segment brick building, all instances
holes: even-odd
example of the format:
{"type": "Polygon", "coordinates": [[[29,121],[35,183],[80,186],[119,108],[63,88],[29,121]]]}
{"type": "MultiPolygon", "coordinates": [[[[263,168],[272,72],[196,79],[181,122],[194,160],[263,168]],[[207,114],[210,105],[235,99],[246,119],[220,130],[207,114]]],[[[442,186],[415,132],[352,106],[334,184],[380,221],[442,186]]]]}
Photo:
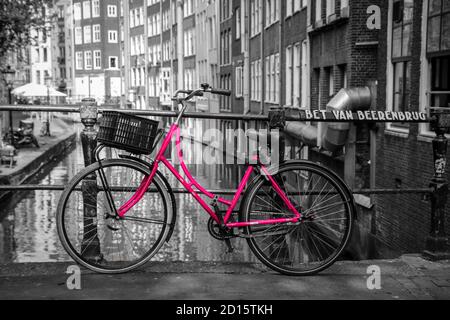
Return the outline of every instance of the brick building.
{"type": "Polygon", "coordinates": [[[73,1],[74,31],[74,58],[75,88],[74,97],[76,101],[86,97],[96,98],[99,103],[118,103],[123,91],[122,87],[120,63],[121,56],[119,40],[120,34],[120,17],[121,13],[119,0],[90,0],[86,1],[73,1]]]}
{"type": "MultiPolygon", "coordinates": [[[[382,27],[380,34],[377,110],[408,111],[428,112],[427,107],[450,107],[450,1],[430,0],[391,0],[381,2],[382,27]]],[[[389,188],[402,187],[410,188],[427,187],[433,175],[433,160],[431,140],[435,135],[427,124],[390,124],[379,127],[376,164],[377,176],[377,187],[389,188]]],[[[373,217],[374,223],[373,233],[379,247],[384,249],[380,254],[403,252],[418,252],[423,250],[430,230],[430,202],[421,195],[410,195],[380,196],[376,198],[377,207],[373,217]]],[[[447,219],[446,229],[448,235],[450,223],[447,219]]]]}
{"type": "MultiPolygon", "coordinates": [[[[179,2],[172,0],[156,1],[133,0],[123,4],[129,12],[127,19],[129,27],[124,29],[121,48],[124,59],[123,73],[128,75],[128,91],[132,93],[129,98],[134,104],[137,109],[150,108],[160,108],[170,110],[172,106],[171,96],[177,88],[194,89],[202,82],[217,84],[218,80],[218,68],[217,17],[219,1],[198,1],[190,0],[179,2]],[[129,54],[125,53],[127,43],[129,54]]],[[[218,112],[218,98],[212,98],[207,100],[199,99],[194,107],[199,111],[205,111],[218,112]]]]}
{"type": "Polygon", "coordinates": [[[306,48],[307,36],[306,30],[307,6],[307,1],[281,1],[277,0],[267,1],[255,0],[250,7],[250,75],[252,84],[250,93],[250,112],[256,114],[261,113],[266,115],[270,107],[275,106],[301,107],[306,108],[307,71],[302,64],[307,56],[306,48]]]}
{"type": "MultiPolygon", "coordinates": [[[[220,1],[220,87],[233,90],[232,97],[220,97],[220,104],[221,112],[230,112],[240,114],[266,114],[271,107],[275,106],[298,107],[308,108],[308,67],[307,12],[307,1],[254,0],[248,1],[236,0],[220,1]]],[[[226,129],[253,127],[258,127],[261,123],[246,123],[227,121],[221,121],[221,128],[224,133],[226,129]]],[[[240,147],[242,141],[237,141],[238,149],[244,151],[240,147]]]]}

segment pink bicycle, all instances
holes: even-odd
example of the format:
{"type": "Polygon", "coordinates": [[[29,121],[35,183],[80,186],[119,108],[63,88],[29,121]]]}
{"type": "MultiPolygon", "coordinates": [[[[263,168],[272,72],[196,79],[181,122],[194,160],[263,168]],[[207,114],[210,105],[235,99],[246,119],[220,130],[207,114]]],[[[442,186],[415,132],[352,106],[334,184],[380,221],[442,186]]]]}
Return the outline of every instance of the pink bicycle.
{"type": "Polygon", "coordinates": [[[249,165],[233,199],[229,200],[218,196],[206,190],[192,177],[184,161],[181,148],[180,125],[187,107],[185,102],[204,93],[230,95],[230,91],[216,90],[205,84],[202,88],[194,91],[178,91],[173,99],[180,105],[181,110],[165,138],[162,130],[158,129],[159,122],[118,112],[104,112],[98,136],[99,145],[96,150],[97,162],[84,169],[73,178],[61,196],[57,210],[57,223],[59,236],[64,247],[72,258],[83,266],[100,273],[122,273],[138,268],[154,257],[165,243],[169,241],[174,230],[177,212],[175,198],[170,185],[159,169],[163,165],[172,173],[210,216],[208,230],[213,237],[226,242],[232,251],[231,238],[245,238],[257,258],[270,268],[286,275],[310,275],[321,271],[332,265],[344,250],[350,238],[355,214],[353,197],[348,187],[335,173],[320,165],[307,161],[285,161],[275,168],[265,166],[259,161],[249,165]],[[170,144],[176,135],[176,150],[184,178],[165,156],[170,144]],[[106,146],[127,152],[116,159],[102,159],[101,152],[106,146]],[[151,162],[143,160],[140,156],[151,154],[160,145],[151,162]],[[211,200],[209,205],[201,196],[211,200]]]}

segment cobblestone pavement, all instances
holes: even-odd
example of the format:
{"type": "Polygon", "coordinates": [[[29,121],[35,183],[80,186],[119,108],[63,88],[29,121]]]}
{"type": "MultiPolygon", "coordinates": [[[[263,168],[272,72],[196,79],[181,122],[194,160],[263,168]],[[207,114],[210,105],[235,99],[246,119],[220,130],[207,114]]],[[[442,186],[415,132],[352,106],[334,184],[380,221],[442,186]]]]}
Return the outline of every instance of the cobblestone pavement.
{"type": "Polygon", "coordinates": [[[96,274],[83,270],[81,276],[81,290],[68,290],[66,283],[69,276],[66,271],[69,264],[34,264],[6,265],[0,267],[0,299],[163,299],[242,299],[257,300],[278,299],[289,300],[312,299],[372,299],[376,300],[393,299],[403,300],[408,299],[450,299],[450,261],[436,262],[429,262],[416,255],[408,255],[395,260],[385,260],[354,262],[340,262],[318,276],[296,278],[283,276],[267,270],[263,266],[251,264],[198,263],[150,263],[143,269],[124,275],[109,276],[96,274]],[[377,283],[369,280],[368,270],[372,266],[380,267],[380,289],[369,290],[367,283],[377,283]]]}

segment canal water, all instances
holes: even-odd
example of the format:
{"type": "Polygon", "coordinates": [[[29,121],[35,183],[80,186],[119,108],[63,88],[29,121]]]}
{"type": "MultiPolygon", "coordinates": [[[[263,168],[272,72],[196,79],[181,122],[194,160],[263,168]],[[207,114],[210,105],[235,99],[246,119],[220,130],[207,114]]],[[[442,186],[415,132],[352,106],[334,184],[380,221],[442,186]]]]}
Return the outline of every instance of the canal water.
{"type": "MultiPolygon", "coordinates": [[[[70,260],[60,243],[57,232],[55,215],[58,202],[61,192],[36,190],[22,193],[17,193],[9,200],[2,202],[0,212],[0,263],[58,262],[70,260]]],[[[165,244],[155,260],[164,261],[182,261],[251,262],[256,261],[247,245],[245,240],[239,239],[232,240],[235,247],[234,253],[228,254],[225,244],[211,237],[207,230],[208,215],[204,212],[190,195],[176,195],[178,216],[175,232],[169,243],[165,244]]],[[[74,150],[36,179],[33,183],[41,185],[66,185],[71,178],[84,167],[81,144],[78,142],[74,150]]],[[[235,189],[239,173],[235,166],[215,166],[204,165],[200,166],[191,166],[192,172],[202,184],[211,189],[229,188],[235,189]]],[[[179,187],[174,178],[169,177],[173,187],[179,187]]]]}

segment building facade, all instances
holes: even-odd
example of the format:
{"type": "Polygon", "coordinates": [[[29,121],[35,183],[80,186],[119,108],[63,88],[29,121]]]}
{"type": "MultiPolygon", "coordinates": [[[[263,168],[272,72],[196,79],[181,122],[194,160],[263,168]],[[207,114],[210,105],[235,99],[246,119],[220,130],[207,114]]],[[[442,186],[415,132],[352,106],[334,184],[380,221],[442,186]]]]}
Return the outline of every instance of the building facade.
{"type": "MultiPolygon", "coordinates": [[[[124,59],[123,73],[128,75],[128,86],[129,98],[136,109],[163,109],[170,110],[172,106],[171,96],[177,88],[194,89],[202,82],[217,83],[218,66],[216,33],[217,13],[219,1],[199,1],[189,0],[181,2],[172,0],[153,1],[147,0],[134,0],[124,4],[129,13],[128,29],[121,33],[129,36],[123,38],[121,48],[124,59]],[[199,53],[198,47],[202,48],[199,53]],[[125,51],[129,52],[128,56],[125,51]]],[[[210,111],[217,108],[219,100],[212,98],[205,100],[199,99],[198,104],[199,111],[210,111]]]]}
{"type": "MultiPolygon", "coordinates": [[[[428,113],[430,107],[450,107],[450,11],[449,1],[423,0],[416,1],[408,0],[390,0],[381,2],[381,15],[382,19],[380,37],[377,106],[378,110],[422,112],[428,113]]],[[[380,126],[376,147],[377,153],[376,161],[377,187],[388,188],[400,187],[405,188],[427,187],[434,173],[433,152],[431,141],[435,135],[428,124],[389,124],[380,126]]],[[[422,195],[413,194],[409,195],[376,196],[376,209],[373,233],[376,240],[384,250],[378,254],[386,256],[398,252],[419,252],[423,250],[430,231],[430,217],[431,203],[422,195]]],[[[449,216],[447,215],[446,232],[450,232],[449,216]]]]}
{"type": "Polygon", "coordinates": [[[87,1],[73,1],[74,39],[74,60],[75,86],[74,99],[77,101],[87,97],[95,98],[100,103],[119,103],[123,93],[122,84],[122,76],[120,67],[121,63],[121,54],[119,41],[120,33],[120,2],[117,0],[89,0],[87,1]]]}
{"type": "Polygon", "coordinates": [[[53,75],[52,58],[55,54],[52,50],[52,19],[51,21],[52,10],[44,6],[43,10],[43,14],[46,18],[46,27],[39,30],[32,29],[31,32],[33,38],[37,40],[29,46],[30,54],[30,62],[31,82],[34,83],[44,85],[50,84],[53,75]]]}
{"type": "Polygon", "coordinates": [[[52,82],[54,87],[70,96],[72,96],[74,82],[73,61],[73,43],[72,39],[73,25],[72,6],[70,0],[57,0],[54,4],[53,10],[55,14],[55,19],[52,24],[51,36],[52,44],[52,82]]]}

